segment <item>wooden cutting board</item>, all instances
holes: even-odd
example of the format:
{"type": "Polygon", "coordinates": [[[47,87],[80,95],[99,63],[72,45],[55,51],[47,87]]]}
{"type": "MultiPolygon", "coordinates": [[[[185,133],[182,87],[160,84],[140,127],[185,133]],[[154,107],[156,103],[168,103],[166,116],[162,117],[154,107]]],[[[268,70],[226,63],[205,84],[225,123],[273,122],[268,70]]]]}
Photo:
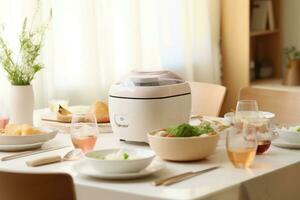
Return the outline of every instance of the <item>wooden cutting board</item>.
{"type": "MultiPolygon", "coordinates": [[[[59,120],[57,120],[56,113],[47,113],[43,115],[42,115],[40,120],[39,123],[42,126],[46,126],[60,130],[61,132],[68,133],[70,132],[71,123],[69,122],[63,122],[59,120]]],[[[111,133],[112,131],[110,123],[98,123],[99,131],[101,133],[111,133]]]]}

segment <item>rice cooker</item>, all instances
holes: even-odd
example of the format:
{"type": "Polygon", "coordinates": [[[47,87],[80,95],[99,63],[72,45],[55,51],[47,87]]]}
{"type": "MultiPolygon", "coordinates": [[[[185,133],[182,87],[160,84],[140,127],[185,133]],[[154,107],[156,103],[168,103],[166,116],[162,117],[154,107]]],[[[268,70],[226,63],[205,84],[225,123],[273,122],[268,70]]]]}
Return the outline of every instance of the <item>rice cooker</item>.
{"type": "Polygon", "coordinates": [[[148,132],[154,130],[173,126],[189,122],[191,111],[191,90],[188,83],[175,74],[169,71],[133,71],[118,82],[112,85],[109,92],[109,108],[110,120],[113,132],[118,135],[119,139],[121,140],[137,142],[148,142],[147,135],[148,132]]]}

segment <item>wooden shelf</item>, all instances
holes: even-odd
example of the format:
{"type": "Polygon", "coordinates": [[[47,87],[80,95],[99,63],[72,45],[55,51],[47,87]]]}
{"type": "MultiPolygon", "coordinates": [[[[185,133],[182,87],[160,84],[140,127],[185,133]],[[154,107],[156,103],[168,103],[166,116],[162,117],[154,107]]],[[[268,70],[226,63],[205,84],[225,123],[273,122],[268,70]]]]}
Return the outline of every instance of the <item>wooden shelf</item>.
{"type": "Polygon", "coordinates": [[[252,37],[259,36],[263,36],[268,35],[275,34],[279,32],[278,30],[265,30],[267,31],[263,31],[251,32],[250,35],[252,37]]]}
{"type": "Polygon", "coordinates": [[[298,91],[300,90],[300,86],[287,86],[282,84],[283,80],[279,78],[269,78],[265,79],[260,79],[252,81],[251,80],[251,85],[252,87],[268,89],[278,90],[293,91],[298,91]]]}
{"type": "Polygon", "coordinates": [[[262,79],[259,79],[251,80],[251,85],[281,85],[282,81],[282,79],[278,78],[266,78],[262,79]]]}

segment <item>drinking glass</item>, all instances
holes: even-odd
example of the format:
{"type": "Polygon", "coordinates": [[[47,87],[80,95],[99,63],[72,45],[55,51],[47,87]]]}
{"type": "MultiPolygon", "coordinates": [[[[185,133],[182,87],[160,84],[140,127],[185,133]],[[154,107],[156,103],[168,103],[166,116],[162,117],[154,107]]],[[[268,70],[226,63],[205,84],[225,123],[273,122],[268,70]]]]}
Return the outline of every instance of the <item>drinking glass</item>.
{"type": "Polygon", "coordinates": [[[226,148],[228,157],[235,167],[242,168],[248,168],[252,163],[254,159],[256,154],[257,144],[256,135],[256,131],[254,127],[249,126],[247,122],[244,122],[242,128],[238,126],[234,126],[228,129],[227,128],[226,141],[226,148]]]}
{"type": "Polygon", "coordinates": [[[249,119],[248,121],[249,125],[253,127],[255,129],[257,141],[257,149],[256,154],[259,155],[260,155],[266,152],[269,148],[272,140],[277,138],[277,133],[275,133],[274,128],[272,125],[271,120],[266,118],[255,118],[253,119],[249,119]]]}
{"type": "Polygon", "coordinates": [[[258,105],[256,100],[240,100],[237,102],[235,116],[235,120],[238,121],[245,119],[245,120],[253,118],[258,118],[259,116],[259,112],[258,105]]]}
{"type": "Polygon", "coordinates": [[[77,148],[81,149],[84,153],[93,150],[94,147],[97,140],[98,133],[98,129],[97,122],[95,116],[96,115],[89,113],[91,114],[73,114],[72,117],[71,132],[71,136],[72,142],[75,148],[77,148]]]}
{"type": "Polygon", "coordinates": [[[0,130],[5,128],[6,126],[9,122],[9,118],[7,113],[3,111],[0,111],[0,130]]]}

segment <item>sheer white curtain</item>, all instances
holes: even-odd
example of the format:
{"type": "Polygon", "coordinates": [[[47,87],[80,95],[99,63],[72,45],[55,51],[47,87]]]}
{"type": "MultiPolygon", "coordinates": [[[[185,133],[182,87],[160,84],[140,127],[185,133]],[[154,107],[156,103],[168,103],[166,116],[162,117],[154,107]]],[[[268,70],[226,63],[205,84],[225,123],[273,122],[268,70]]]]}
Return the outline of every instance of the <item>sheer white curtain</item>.
{"type": "MultiPolygon", "coordinates": [[[[48,31],[41,58],[45,65],[43,71],[39,73],[33,83],[35,92],[36,107],[46,106],[49,99],[58,98],[70,99],[71,104],[89,104],[96,99],[106,99],[109,86],[121,76],[131,70],[139,68],[163,68],[172,70],[188,80],[191,80],[220,83],[220,56],[219,52],[220,24],[219,0],[41,0],[39,19],[42,21],[47,19],[50,7],[53,11],[53,18],[48,31]]],[[[24,16],[32,16],[36,5],[36,0],[0,0],[0,23],[5,23],[9,41],[13,46],[17,44],[17,34],[21,26],[24,16]]],[[[1,68],[0,73],[0,88],[3,102],[8,86],[5,75],[1,68]]]]}

